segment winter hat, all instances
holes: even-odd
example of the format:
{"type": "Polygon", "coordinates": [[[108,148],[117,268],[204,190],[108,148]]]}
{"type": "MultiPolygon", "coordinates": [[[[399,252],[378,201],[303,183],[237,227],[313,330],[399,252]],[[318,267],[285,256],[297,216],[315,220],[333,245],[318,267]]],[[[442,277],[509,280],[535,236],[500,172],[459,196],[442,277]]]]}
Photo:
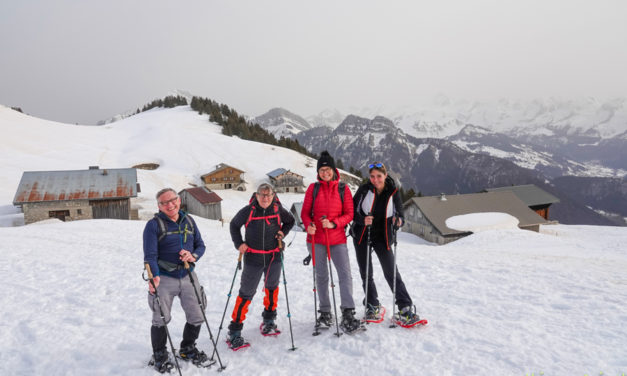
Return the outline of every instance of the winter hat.
{"type": "Polygon", "coordinates": [[[331,167],[334,171],[336,168],[335,163],[333,157],[331,157],[329,153],[326,150],[321,153],[319,160],[318,158],[317,167],[317,171],[318,171],[323,167],[331,167]]]}

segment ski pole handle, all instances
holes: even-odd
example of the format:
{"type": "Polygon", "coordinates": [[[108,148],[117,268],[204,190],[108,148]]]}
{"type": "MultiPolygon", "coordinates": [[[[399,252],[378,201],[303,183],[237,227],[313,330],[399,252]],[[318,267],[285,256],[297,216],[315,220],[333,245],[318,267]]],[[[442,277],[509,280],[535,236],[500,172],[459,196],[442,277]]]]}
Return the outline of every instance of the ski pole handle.
{"type": "Polygon", "coordinates": [[[243,253],[239,253],[237,268],[240,270],[242,269],[241,262],[243,257],[243,253]]]}
{"type": "Polygon", "coordinates": [[[189,268],[189,263],[186,261],[182,262],[184,263],[184,268],[187,270],[189,270],[190,266],[189,268]]]}
{"type": "Polygon", "coordinates": [[[149,280],[153,280],[153,275],[152,273],[148,262],[145,262],[145,268],[147,272],[148,278],[149,280]]]}

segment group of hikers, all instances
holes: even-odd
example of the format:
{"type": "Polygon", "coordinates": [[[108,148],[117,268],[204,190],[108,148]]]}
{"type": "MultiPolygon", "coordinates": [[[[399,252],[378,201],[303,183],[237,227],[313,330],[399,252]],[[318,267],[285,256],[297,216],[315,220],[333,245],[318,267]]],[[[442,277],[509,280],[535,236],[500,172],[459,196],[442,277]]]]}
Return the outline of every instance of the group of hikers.
{"type": "MultiPolygon", "coordinates": [[[[307,265],[313,260],[314,291],[318,295],[315,330],[335,326],[349,334],[363,328],[363,321],[380,322],[385,312],[378,299],[370,255],[372,249],[379,259],[385,279],[394,293],[398,313],[392,317],[402,326],[411,326],[421,321],[396,266],[396,255],[392,251],[396,230],[403,225],[403,212],[399,191],[383,163],[377,162],[369,165],[369,181],[360,186],[353,197],[348,186],[342,182],[333,158],[324,150],[317,163],[317,182],[310,185],[306,192],[301,213],[301,219],[306,230],[309,255],[302,261],[307,265]],[[363,318],[356,317],[349,253],[347,245],[346,227],[352,222],[351,231],[363,288],[365,292],[363,318]],[[329,286],[334,287],[330,265],[331,260],[335,267],[339,282],[341,320],[339,324],[334,292],[332,305],[329,298],[329,286]]],[[[206,297],[194,271],[195,264],[205,254],[205,245],[193,218],[180,209],[181,201],[176,191],[166,187],[156,194],[159,211],[146,225],[143,235],[144,260],[149,278],[148,302],[152,312],[151,338],[153,353],[151,364],[160,372],[169,372],[173,365],[167,350],[167,340],[175,352],[167,330],[173,299],[178,296],[186,318],[180,349],[174,359],[190,361],[197,365],[205,364],[210,358],[195,346],[205,317],[206,297]]],[[[275,335],[279,333],[276,323],[279,281],[283,266],[282,241],[294,225],[295,219],[281,204],[272,186],[266,183],[259,186],[247,205],[234,216],[230,223],[230,233],[234,246],[243,258],[243,267],[238,294],[228,327],[227,344],[233,351],[250,345],[241,335],[250,304],[262,277],[264,282],[263,319],[260,329],[262,335],[275,335]]]]}

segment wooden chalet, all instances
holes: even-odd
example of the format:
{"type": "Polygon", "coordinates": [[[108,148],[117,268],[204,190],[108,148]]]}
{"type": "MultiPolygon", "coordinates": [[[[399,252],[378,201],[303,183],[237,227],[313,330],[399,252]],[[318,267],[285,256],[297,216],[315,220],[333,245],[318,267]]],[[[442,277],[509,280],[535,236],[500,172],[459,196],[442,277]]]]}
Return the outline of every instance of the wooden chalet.
{"type": "Polygon", "coordinates": [[[181,209],[193,215],[196,215],[205,218],[218,220],[222,219],[221,204],[222,199],[215,193],[204,187],[196,187],[194,188],[188,188],[179,192],[179,196],[181,197],[181,209]]]}
{"type": "Polygon", "coordinates": [[[232,189],[240,191],[246,191],[245,181],[242,177],[243,171],[231,166],[222,163],[217,165],[214,170],[201,176],[204,186],[210,190],[225,189],[232,189]]]}
{"type": "Polygon", "coordinates": [[[130,197],[136,197],[139,190],[136,169],[132,168],[118,169],[101,169],[94,166],[86,170],[48,171],[28,171],[23,173],[14,199],[13,204],[22,208],[25,224],[31,223],[51,218],[57,218],[63,221],[106,218],[115,219],[131,219],[131,208],[130,197]]]}
{"type": "Polygon", "coordinates": [[[455,230],[446,226],[446,220],[451,217],[466,214],[496,212],[506,213],[518,219],[520,228],[538,232],[541,224],[548,224],[546,220],[530,209],[512,191],[491,192],[447,196],[413,197],[403,204],[406,223],[403,230],[410,232],[428,241],[440,244],[445,244],[471,234],[471,232],[455,230]]]}
{"type": "Polygon", "coordinates": [[[510,186],[506,187],[490,188],[483,190],[486,192],[490,192],[511,191],[532,210],[545,219],[549,221],[549,207],[554,203],[561,202],[558,198],[545,191],[533,184],[527,184],[529,185],[510,186]]]}
{"type": "Polygon", "coordinates": [[[273,186],[275,191],[279,193],[291,192],[296,193],[303,193],[305,192],[303,180],[303,176],[282,168],[278,168],[266,174],[269,178],[271,183],[273,186]]]}

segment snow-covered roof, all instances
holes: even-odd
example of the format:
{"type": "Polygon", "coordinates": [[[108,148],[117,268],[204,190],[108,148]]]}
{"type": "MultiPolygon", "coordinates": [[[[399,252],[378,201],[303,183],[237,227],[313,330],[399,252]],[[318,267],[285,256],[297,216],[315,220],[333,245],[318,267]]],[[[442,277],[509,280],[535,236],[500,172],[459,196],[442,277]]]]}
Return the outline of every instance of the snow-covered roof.
{"type": "Polygon", "coordinates": [[[73,200],[98,200],[137,197],[137,173],[135,168],[113,169],[103,169],[95,168],[87,170],[43,171],[27,171],[23,174],[13,201],[13,205],[20,205],[25,203],[73,200]]]}
{"type": "Polygon", "coordinates": [[[500,192],[491,192],[445,196],[446,200],[442,200],[440,196],[419,197],[415,197],[405,202],[404,207],[415,204],[434,227],[443,235],[447,235],[460,234],[466,232],[449,228],[446,224],[446,220],[451,217],[465,214],[497,212],[502,213],[506,213],[518,219],[519,223],[519,227],[523,228],[546,223],[548,222],[532,210],[524,203],[511,191],[502,191],[500,192]]]}

